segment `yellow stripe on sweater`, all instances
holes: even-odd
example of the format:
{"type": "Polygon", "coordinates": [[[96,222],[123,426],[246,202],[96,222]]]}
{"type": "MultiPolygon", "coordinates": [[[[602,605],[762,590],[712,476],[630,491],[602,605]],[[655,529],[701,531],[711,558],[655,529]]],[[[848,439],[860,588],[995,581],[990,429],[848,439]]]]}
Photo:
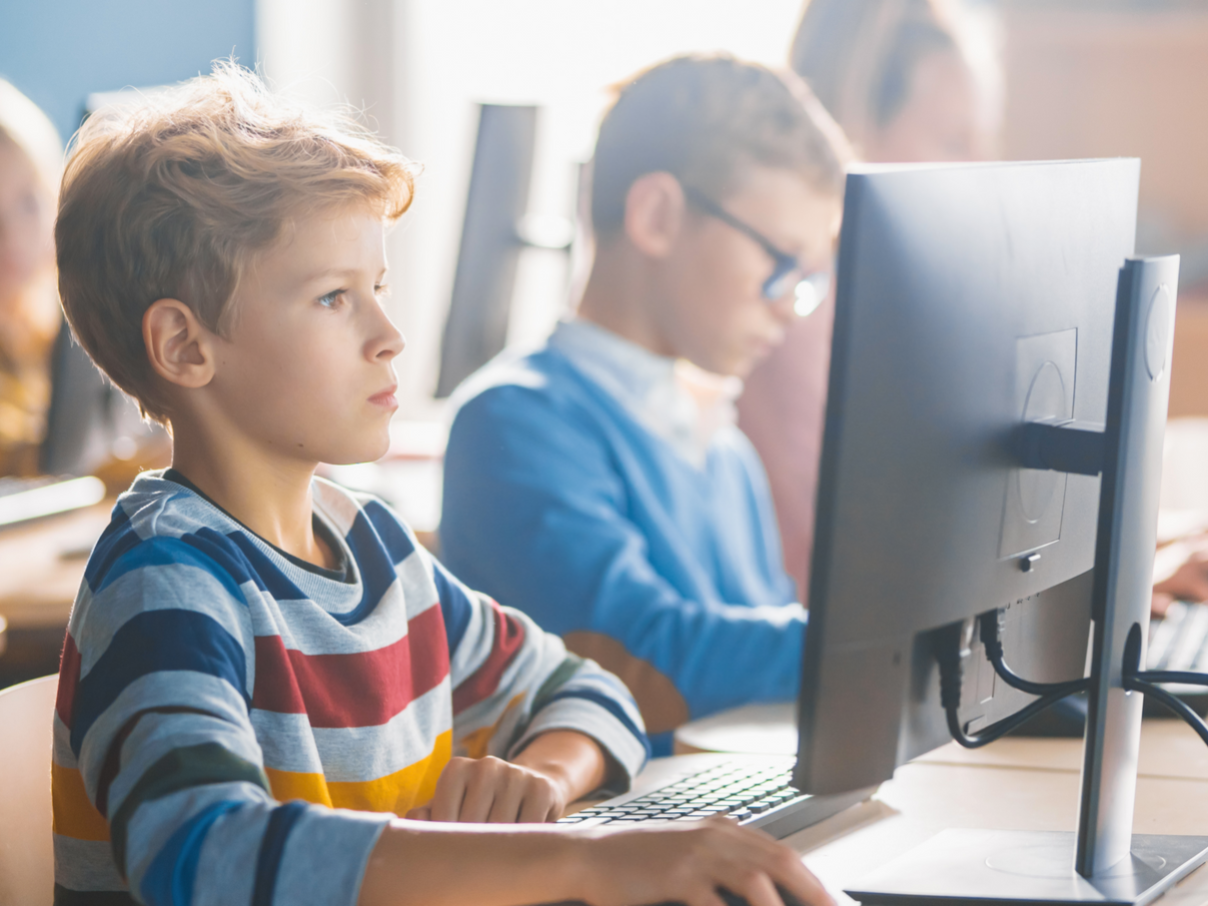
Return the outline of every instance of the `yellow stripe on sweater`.
{"type": "Polygon", "coordinates": [[[414,807],[427,804],[432,798],[440,775],[451,756],[452,731],[445,731],[436,738],[432,752],[423,759],[397,772],[374,780],[358,782],[329,782],[322,774],[283,771],[265,767],[273,797],[281,802],[297,799],[325,806],[377,812],[392,812],[401,816],[414,807]]]}
{"type": "Polygon", "coordinates": [[[88,798],[82,776],[78,769],[67,768],[51,762],[53,833],[75,839],[94,841],[106,841],[110,840],[107,822],[88,798]]]}

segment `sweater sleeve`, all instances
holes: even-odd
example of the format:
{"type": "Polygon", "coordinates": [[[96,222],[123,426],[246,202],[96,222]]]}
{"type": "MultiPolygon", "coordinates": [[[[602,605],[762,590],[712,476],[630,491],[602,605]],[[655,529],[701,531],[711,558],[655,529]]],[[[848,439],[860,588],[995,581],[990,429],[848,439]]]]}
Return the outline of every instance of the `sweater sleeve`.
{"type": "Polygon", "coordinates": [[[469,582],[533,616],[543,626],[562,635],[582,629],[616,639],[630,655],[651,664],[674,684],[694,718],[745,703],[792,700],[799,684],[806,612],[800,605],[762,606],[693,599],[680,594],[651,564],[644,534],[626,514],[631,502],[599,427],[581,412],[538,389],[509,385],[492,388],[463,405],[453,424],[446,456],[441,539],[446,562],[469,582]]]}
{"type": "Polygon", "coordinates": [[[501,606],[487,596],[469,590],[433,558],[433,576],[437,586],[450,647],[450,676],[453,689],[454,752],[476,758],[488,754],[509,759],[540,733],[557,729],[572,729],[592,737],[624,771],[624,776],[611,779],[624,790],[651,754],[637,706],[622,683],[595,663],[567,652],[560,638],[544,631],[526,614],[501,606]]]}
{"type": "Polygon", "coordinates": [[[108,834],[115,869],[137,902],[156,905],[296,902],[354,904],[368,856],[389,817],[275,801],[270,792],[261,751],[249,716],[256,644],[242,584],[219,564],[221,537],[202,531],[186,539],[157,537],[140,541],[128,524],[116,518],[95,551],[72,619],[63,660],[57,709],[53,776],[58,837],[87,810],[94,809],[103,830],[90,834],[92,841],[108,834]],[[71,802],[76,787],[83,800],[71,802]]]}

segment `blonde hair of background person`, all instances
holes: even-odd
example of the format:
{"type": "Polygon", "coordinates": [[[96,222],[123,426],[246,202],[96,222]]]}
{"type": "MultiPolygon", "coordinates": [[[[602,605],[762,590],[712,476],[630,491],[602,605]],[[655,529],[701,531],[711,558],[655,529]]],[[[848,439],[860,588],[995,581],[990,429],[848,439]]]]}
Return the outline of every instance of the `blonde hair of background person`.
{"type": "MultiPolygon", "coordinates": [[[[954,7],[936,0],[808,0],[792,45],[790,62],[849,137],[858,156],[873,162],[949,161],[985,158],[992,153],[998,112],[998,76],[989,44],[954,7]]],[[[738,404],[740,426],[753,442],[767,469],[782,537],[786,570],[797,580],[802,601],[807,603],[815,500],[826,400],[834,306],[833,294],[813,314],[791,325],[784,343],[749,376],[738,404]]]]}
{"type": "Polygon", "coordinates": [[[0,79],[0,475],[30,474],[36,470],[38,448],[44,435],[46,410],[49,400],[49,351],[61,322],[55,287],[53,226],[62,161],[62,145],[56,130],[44,113],[9,82],[0,79]]]}

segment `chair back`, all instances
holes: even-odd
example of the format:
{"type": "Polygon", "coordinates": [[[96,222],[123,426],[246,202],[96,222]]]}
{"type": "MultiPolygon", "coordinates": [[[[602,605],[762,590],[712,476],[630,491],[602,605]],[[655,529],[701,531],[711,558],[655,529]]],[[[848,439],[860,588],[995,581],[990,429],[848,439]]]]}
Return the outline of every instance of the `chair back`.
{"type": "Polygon", "coordinates": [[[52,721],[58,682],[56,674],[0,690],[0,906],[50,906],[53,900],[53,861],[50,771],[52,744],[52,721]]]}

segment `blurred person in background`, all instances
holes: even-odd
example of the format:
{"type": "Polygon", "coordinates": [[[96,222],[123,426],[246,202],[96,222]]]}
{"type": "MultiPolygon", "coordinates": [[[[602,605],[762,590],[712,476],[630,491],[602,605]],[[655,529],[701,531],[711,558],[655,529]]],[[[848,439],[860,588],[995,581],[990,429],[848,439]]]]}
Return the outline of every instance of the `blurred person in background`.
{"type": "Polygon", "coordinates": [[[688,720],[747,703],[793,700],[799,685],[806,616],[783,565],[771,498],[758,456],[734,424],[733,398],[742,377],[783,338],[798,285],[827,267],[834,247],[848,149],[839,129],[798,77],[722,55],[697,55],[665,61],[625,83],[601,125],[593,164],[591,213],[598,248],[576,316],[559,324],[543,349],[525,357],[503,355],[463,384],[446,451],[441,543],[445,563],[506,605],[519,607],[562,636],[571,651],[599,662],[626,682],[637,700],[657,754],[670,754],[670,731],[688,720]]]}
{"type": "MultiPolygon", "coordinates": [[[[992,153],[997,117],[994,75],[975,65],[974,46],[948,8],[935,0],[808,0],[790,54],[791,67],[802,76],[846,133],[858,158],[871,162],[962,161],[984,159],[992,153]]],[[[814,527],[814,506],[823,433],[835,298],[831,291],[813,313],[798,306],[799,319],[789,328],[785,342],[748,377],[738,405],[739,425],[755,445],[768,473],[782,538],[786,568],[798,584],[801,601],[807,602],[814,527]]]]}
{"type": "Polygon", "coordinates": [[[38,452],[43,436],[50,391],[49,353],[61,321],[55,282],[53,226],[62,162],[62,147],[57,131],[42,111],[11,84],[0,78],[0,476],[33,474],[37,469],[38,452]]]}

